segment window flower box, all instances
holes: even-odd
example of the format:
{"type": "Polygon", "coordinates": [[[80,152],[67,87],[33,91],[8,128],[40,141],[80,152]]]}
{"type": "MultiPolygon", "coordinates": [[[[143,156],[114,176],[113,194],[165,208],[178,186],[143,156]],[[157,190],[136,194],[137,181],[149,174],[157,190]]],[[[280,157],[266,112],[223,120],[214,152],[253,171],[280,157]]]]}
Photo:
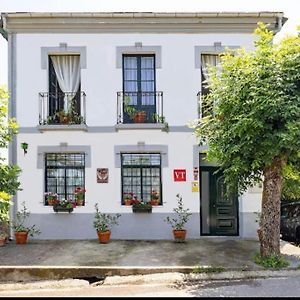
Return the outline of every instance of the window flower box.
{"type": "Polygon", "coordinates": [[[142,202],[138,200],[133,200],[132,203],[132,211],[135,213],[152,213],[152,206],[151,204],[142,202]]]}
{"type": "Polygon", "coordinates": [[[59,203],[54,204],[53,207],[54,212],[58,213],[59,212],[66,212],[71,213],[76,205],[74,202],[62,199],[59,203]]]}

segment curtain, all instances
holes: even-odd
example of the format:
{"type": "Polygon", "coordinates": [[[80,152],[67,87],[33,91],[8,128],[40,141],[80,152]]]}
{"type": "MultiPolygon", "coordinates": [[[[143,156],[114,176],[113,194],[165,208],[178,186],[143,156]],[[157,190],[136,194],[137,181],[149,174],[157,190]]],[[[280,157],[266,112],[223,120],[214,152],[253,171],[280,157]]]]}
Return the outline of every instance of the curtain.
{"type": "MultiPolygon", "coordinates": [[[[218,66],[220,62],[220,57],[217,55],[212,55],[204,54],[206,55],[201,55],[201,60],[202,72],[205,80],[207,81],[209,78],[209,66],[218,66]]],[[[220,70],[218,67],[218,72],[220,72],[220,70]]]]}
{"type": "Polygon", "coordinates": [[[55,56],[51,56],[51,58],[59,85],[61,90],[65,93],[64,100],[64,111],[67,112],[71,110],[72,99],[74,98],[79,87],[80,81],[80,55],[56,55],[55,56]]]}

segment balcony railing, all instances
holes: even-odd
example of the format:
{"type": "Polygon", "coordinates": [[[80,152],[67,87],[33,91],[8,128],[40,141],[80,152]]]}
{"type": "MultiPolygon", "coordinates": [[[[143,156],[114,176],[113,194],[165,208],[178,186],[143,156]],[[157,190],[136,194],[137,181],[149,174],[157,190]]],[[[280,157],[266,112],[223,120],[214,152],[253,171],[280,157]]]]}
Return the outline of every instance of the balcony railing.
{"type": "Polygon", "coordinates": [[[86,122],[86,96],[84,92],[74,92],[58,93],[54,93],[41,92],[39,95],[39,125],[62,125],[85,124],[86,122]]]}
{"type": "Polygon", "coordinates": [[[163,115],[163,92],[117,92],[117,124],[143,123],[164,123],[165,119],[163,115]]]}

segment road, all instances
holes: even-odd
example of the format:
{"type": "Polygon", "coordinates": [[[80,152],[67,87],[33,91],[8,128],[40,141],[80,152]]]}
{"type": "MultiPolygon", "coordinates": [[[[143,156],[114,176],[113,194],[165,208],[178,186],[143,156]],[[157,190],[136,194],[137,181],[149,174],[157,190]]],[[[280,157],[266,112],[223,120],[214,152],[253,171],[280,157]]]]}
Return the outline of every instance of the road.
{"type": "Polygon", "coordinates": [[[51,281],[41,281],[29,283],[20,283],[0,284],[0,297],[101,297],[203,297],[300,297],[300,277],[282,277],[276,278],[254,279],[228,280],[211,280],[187,281],[175,274],[167,274],[163,275],[148,275],[147,281],[141,276],[131,276],[131,280],[127,281],[123,278],[119,283],[117,277],[113,280],[106,280],[89,284],[87,280],[74,279],[51,281]]]}

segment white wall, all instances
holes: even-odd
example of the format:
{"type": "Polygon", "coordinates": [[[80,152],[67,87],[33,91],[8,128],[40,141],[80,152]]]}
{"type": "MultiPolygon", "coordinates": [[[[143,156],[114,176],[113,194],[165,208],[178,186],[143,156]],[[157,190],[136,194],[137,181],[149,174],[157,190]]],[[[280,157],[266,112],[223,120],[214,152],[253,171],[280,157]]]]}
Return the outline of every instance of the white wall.
{"type": "Polygon", "coordinates": [[[164,113],[170,125],[184,125],[190,120],[197,117],[197,102],[196,95],[200,88],[200,69],[195,69],[195,59],[194,46],[213,46],[214,42],[220,42],[225,46],[240,45],[251,48],[253,37],[249,34],[130,34],[29,34],[18,34],[17,39],[17,97],[18,101],[17,118],[20,125],[25,127],[36,126],[38,122],[38,92],[48,92],[48,71],[41,69],[41,47],[58,47],[60,43],[66,43],[70,46],[87,46],[87,69],[81,69],[81,85],[87,96],[87,122],[89,126],[110,126],[116,124],[116,92],[122,90],[122,70],[116,68],[116,46],[134,46],[136,42],[142,42],[143,46],[149,46],[158,45],[162,47],[162,68],[156,70],[156,91],[164,91],[164,113]]]}

